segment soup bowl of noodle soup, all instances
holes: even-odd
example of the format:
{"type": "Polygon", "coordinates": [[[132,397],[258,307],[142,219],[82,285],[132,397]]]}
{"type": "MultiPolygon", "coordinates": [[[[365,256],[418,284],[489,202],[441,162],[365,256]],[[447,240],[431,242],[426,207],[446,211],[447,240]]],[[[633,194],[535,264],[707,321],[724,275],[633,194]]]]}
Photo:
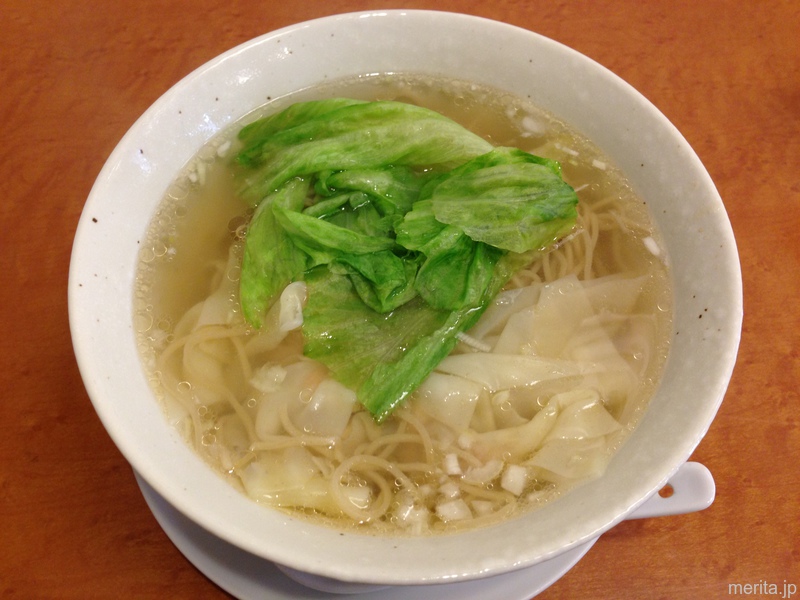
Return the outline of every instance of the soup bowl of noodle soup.
{"type": "MultiPolygon", "coordinates": [[[[138,475],[181,513],[227,543],[292,570],[345,582],[392,585],[451,582],[486,577],[537,564],[598,537],[652,496],[688,458],[706,433],[723,397],[734,365],[741,325],[741,280],[735,244],[723,204],[700,160],[670,122],[638,92],[594,61],[554,41],[510,25],[459,14],[421,11],[383,11],[330,17],[278,30],[229,51],[190,74],[158,100],[132,127],[109,158],[90,194],[77,231],[70,270],[70,321],[75,350],[87,391],[105,428],[138,475]],[[332,366],[364,357],[327,361],[308,355],[309,313],[344,304],[334,297],[312,303],[322,289],[314,277],[293,277],[255,327],[240,310],[244,255],[260,209],[240,198],[241,180],[231,173],[243,126],[301,104],[339,98],[361,103],[396,102],[431,109],[474,134],[481,149],[512,147],[555,162],[578,203],[573,223],[513,273],[470,327],[459,332],[448,354],[386,415],[376,418],[332,366]]],[[[364,334],[349,324],[316,334],[349,350],[364,334]]],[[[301,191],[311,209],[322,203],[311,187],[301,191]]]]}

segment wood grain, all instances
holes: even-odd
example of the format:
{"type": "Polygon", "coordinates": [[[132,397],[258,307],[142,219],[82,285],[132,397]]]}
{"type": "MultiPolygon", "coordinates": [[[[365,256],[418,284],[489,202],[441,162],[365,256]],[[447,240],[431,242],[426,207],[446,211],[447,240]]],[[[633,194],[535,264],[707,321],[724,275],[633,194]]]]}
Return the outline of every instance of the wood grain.
{"type": "Polygon", "coordinates": [[[581,562],[539,598],[691,599],[728,597],[731,583],[800,583],[800,498],[798,409],[800,372],[800,234],[800,12],[793,1],[604,0],[593,2],[488,0],[392,2],[337,0],[313,2],[174,0],[41,2],[4,0],[0,16],[0,115],[5,141],[0,147],[0,305],[2,309],[0,343],[0,595],[4,598],[224,598],[228,596],[196,570],[168,540],[147,508],[128,467],[98,421],[81,382],[72,351],[67,317],[66,288],[72,238],[85,199],[108,154],[135,119],[173,83],[220,52],[265,32],[303,20],[346,11],[395,7],[453,10],[501,20],[542,33],[579,50],[616,72],[654,102],[688,139],[706,165],[725,202],[738,241],[744,278],[745,318],[738,363],[719,415],[693,457],[711,469],[718,485],[716,502],[704,512],[685,516],[625,522],[604,535],[581,562]]]}

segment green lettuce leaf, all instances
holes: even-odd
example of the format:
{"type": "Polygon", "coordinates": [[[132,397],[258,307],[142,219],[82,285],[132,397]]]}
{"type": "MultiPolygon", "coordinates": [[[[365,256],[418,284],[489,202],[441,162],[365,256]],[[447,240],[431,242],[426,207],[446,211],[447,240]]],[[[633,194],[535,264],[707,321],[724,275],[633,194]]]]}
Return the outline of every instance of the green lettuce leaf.
{"type": "Polygon", "coordinates": [[[395,244],[394,240],[387,236],[368,235],[353,228],[344,227],[324,219],[315,218],[280,205],[274,205],[273,210],[275,218],[286,234],[295,244],[310,256],[312,266],[329,263],[342,254],[368,254],[393,248],[395,244]]]}
{"type": "Polygon", "coordinates": [[[357,169],[370,169],[391,166],[439,166],[449,168],[492,149],[491,144],[449,119],[433,111],[406,103],[389,101],[367,102],[348,102],[336,99],[307,102],[291,107],[292,115],[283,118],[280,114],[268,118],[266,123],[254,122],[239,135],[245,146],[237,156],[239,163],[254,170],[245,179],[242,196],[254,205],[291,178],[311,173],[357,169]],[[277,123],[289,123],[281,129],[272,124],[273,119],[277,123]]]}
{"type": "Polygon", "coordinates": [[[358,169],[321,173],[315,185],[316,192],[321,196],[332,196],[343,191],[360,191],[369,196],[383,215],[396,214],[405,214],[419,197],[422,186],[430,179],[429,175],[416,173],[413,169],[405,166],[389,166],[384,168],[358,169]]]}
{"type": "Polygon", "coordinates": [[[380,422],[429,374],[431,362],[441,354],[435,365],[451,351],[452,345],[438,333],[451,317],[450,311],[434,310],[417,296],[390,313],[378,313],[364,304],[349,277],[319,267],[308,272],[305,280],[308,286],[308,300],[304,310],[304,354],[325,364],[340,382],[357,391],[360,401],[380,422]],[[436,357],[430,356],[436,348],[436,357]]]}
{"type": "Polygon", "coordinates": [[[365,103],[363,101],[345,98],[334,98],[323,101],[298,102],[275,114],[260,119],[243,127],[237,136],[244,144],[244,148],[237,156],[238,163],[252,168],[260,163],[263,152],[263,147],[272,136],[280,131],[287,130],[316,118],[320,118],[342,107],[365,103]]]}
{"type": "Polygon", "coordinates": [[[549,246],[573,227],[577,216],[576,207],[577,197],[574,191],[560,176],[560,169],[550,161],[512,148],[498,148],[450,172],[436,181],[435,187],[429,190],[432,211],[436,221],[457,227],[472,239],[505,250],[520,252],[549,246]]]}
{"type": "Polygon", "coordinates": [[[308,268],[308,255],[299,249],[293,242],[290,236],[280,224],[273,209],[278,206],[279,211],[298,211],[302,208],[310,186],[308,181],[301,179],[294,179],[263,201],[256,209],[248,225],[244,246],[240,282],[240,302],[245,319],[255,327],[260,327],[264,315],[269,307],[286,286],[293,281],[302,277],[303,272],[308,268]]]}
{"type": "Polygon", "coordinates": [[[494,266],[503,252],[486,244],[473,240],[457,228],[448,225],[421,249],[426,257],[416,276],[415,287],[420,296],[432,307],[450,310],[457,310],[466,306],[476,306],[490,282],[494,266]]]}
{"type": "Polygon", "coordinates": [[[496,148],[440,114],[400,102],[368,102],[334,99],[293,105],[284,111],[246,126],[239,135],[244,147],[236,159],[244,173],[243,198],[257,207],[247,233],[240,287],[243,315],[256,328],[274,299],[288,282],[303,278],[309,287],[302,328],[306,355],[325,364],[336,379],[355,390],[361,403],[381,422],[404,401],[454,347],[460,333],[469,329],[512,275],[575,225],[577,196],[562,179],[559,163],[511,148],[496,148]]]}
{"type": "Polygon", "coordinates": [[[406,399],[453,349],[458,342],[458,335],[474,325],[496,294],[518,268],[530,262],[531,256],[513,255],[510,260],[503,257],[504,266],[495,271],[481,298],[474,303],[453,311],[434,308],[417,296],[388,314],[378,313],[365,305],[348,277],[322,268],[313,269],[306,274],[308,300],[304,310],[304,354],[325,364],[339,381],[357,391],[359,401],[373,416],[377,422],[382,422],[406,399]]]}

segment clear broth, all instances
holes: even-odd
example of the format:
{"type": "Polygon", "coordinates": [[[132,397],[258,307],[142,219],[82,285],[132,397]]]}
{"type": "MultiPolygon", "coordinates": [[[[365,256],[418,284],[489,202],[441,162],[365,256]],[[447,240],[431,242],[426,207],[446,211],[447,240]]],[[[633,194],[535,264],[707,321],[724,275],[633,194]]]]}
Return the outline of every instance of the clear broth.
{"type": "MultiPolygon", "coordinates": [[[[292,494],[269,493],[270,485],[255,485],[242,474],[256,462],[266,472],[285,459],[286,449],[268,458],[243,448],[241,426],[234,423],[233,412],[220,398],[193,394],[197,386],[181,373],[166,375],[158,358],[180,334],[182,319],[216,290],[227,290],[228,320],[240,320],[235,285],[238,274],[236,233],[245,229],[250,212],[237,196],[229,162],[236,150],[236,133],[243,124],[302,100],[342,96],[367,100],[390,99],[422,105],[450,117],[497,146],[512,146],[561,162],[564,179],[577,190],[580,202],[599,224],[590,267],[580,268],[572,275],[580,282],[621,276],[643,282],[632,311],[647,330],[647,348],[620,348],[620,353],[637,373],[636,391],[622,400],[603,398],[604,409],[619,423],[619,429],[603,436],[595,477],[635,426],[655,389],[667,355],[671,325],[671,296],[667,258],[643,200],[636,195],[621,172],[592,143],[564,123],[522,99],[468,82],[395,74],[334,82],[272,101],[216,137],[180,173],[165,195],[142,245],[134,315],[144,366],[171,422],[220,475],[259,501],[343,527],[378,533],[427,534],[480,526],[519,514],[554,499],[583,480],[556,475],[520,459],[525,471],[523,491],[505,489],[506,456],[500,452],[501,469],[478,490],[453,488],[454,481],[461,485],[468,467],[487,467],[490,460],[463,459],[470,437],[463,431],[451,431],[438,420],[408,404],[409,418],[402,426],[396,418],[383,426],[390,435],[412,429],[421,422],[433,440],[436,466],[415,478],[416,493],[389,481],[393,496],[385,513],[344,511],[311,502],[305,505],[292,494]],[[450,512],[438,509],[449,500],[464,500],[450,512]],[[500,495],[509,501],[493,506],[487,505],[500,495]],[[466,505],[471,518],[460,518],[466,505]]],[[[480,399],[471,422],[482,434],[490,421],[500,430],[519,426],[559,391],[545,384],[480,399]]],[[[576,261],[570,239],[516,279],[519,286],[543,285],[540,281],[560,280],[559,273],[576,261]]],[[[343,485],[345,501],[374,503],[382,493],[368,473],[350,473],[343,485]],[[370,488],[366,495],[352,491],[359,487],[370,488]]],[[[228,383],[240,411],[255,421],[264,397],[243,379],[228,383]]],[[[281,364],[302,353],[302,339],[292,334],[263,360],[281,364]]],[[[314,469],[333,449],[297,444],[298,469],[314,469]]],[[[419,448],[402,449],[393,460],[410,462],[421,461],[419,448]]],[[[475,348],[463,343],[456,353],[471,353],[475,348]]]]}

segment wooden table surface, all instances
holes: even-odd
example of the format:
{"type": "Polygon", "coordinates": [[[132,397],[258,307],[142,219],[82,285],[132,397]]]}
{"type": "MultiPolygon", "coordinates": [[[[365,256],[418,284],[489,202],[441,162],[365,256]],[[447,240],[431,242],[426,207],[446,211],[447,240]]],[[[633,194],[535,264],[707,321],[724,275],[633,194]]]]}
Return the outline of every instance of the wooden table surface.
{"type": "Polygon", "coordinates": [[[4,598],[224,598],[228,596],[189,563],[164,534],[149,511],[128,466],[100,424],[82,384],[72,352],[67,315],[67,277],[72,239],[85,198],[109,153],[138,116],[181,77],[228,48],[276,28],[332,13],[381,8],[432,8],[465,12],[508,22],[545,34],[590,56],[638,88],[680,129],[708,168],[728,209],[740,251],[744,278],[745,318],[738,362],[721,411],[693,457],[708,466],[717,482],[717,499],[709,509],[692,515],[625,522],[604,535],[584,559],[538,598],[690,599],[730,597],[736,584],[752,584],[751,597],[776,597],[800,585],[800,500],[798,404],[800,399],[800,124],[800,6],[794,1],[673,0],[572,2],[552,0],[323,1],[97,0],[3,0],[0,15],[0,114],[4,141],[0,147],[0,488],[0,595],[4,598]]]}

